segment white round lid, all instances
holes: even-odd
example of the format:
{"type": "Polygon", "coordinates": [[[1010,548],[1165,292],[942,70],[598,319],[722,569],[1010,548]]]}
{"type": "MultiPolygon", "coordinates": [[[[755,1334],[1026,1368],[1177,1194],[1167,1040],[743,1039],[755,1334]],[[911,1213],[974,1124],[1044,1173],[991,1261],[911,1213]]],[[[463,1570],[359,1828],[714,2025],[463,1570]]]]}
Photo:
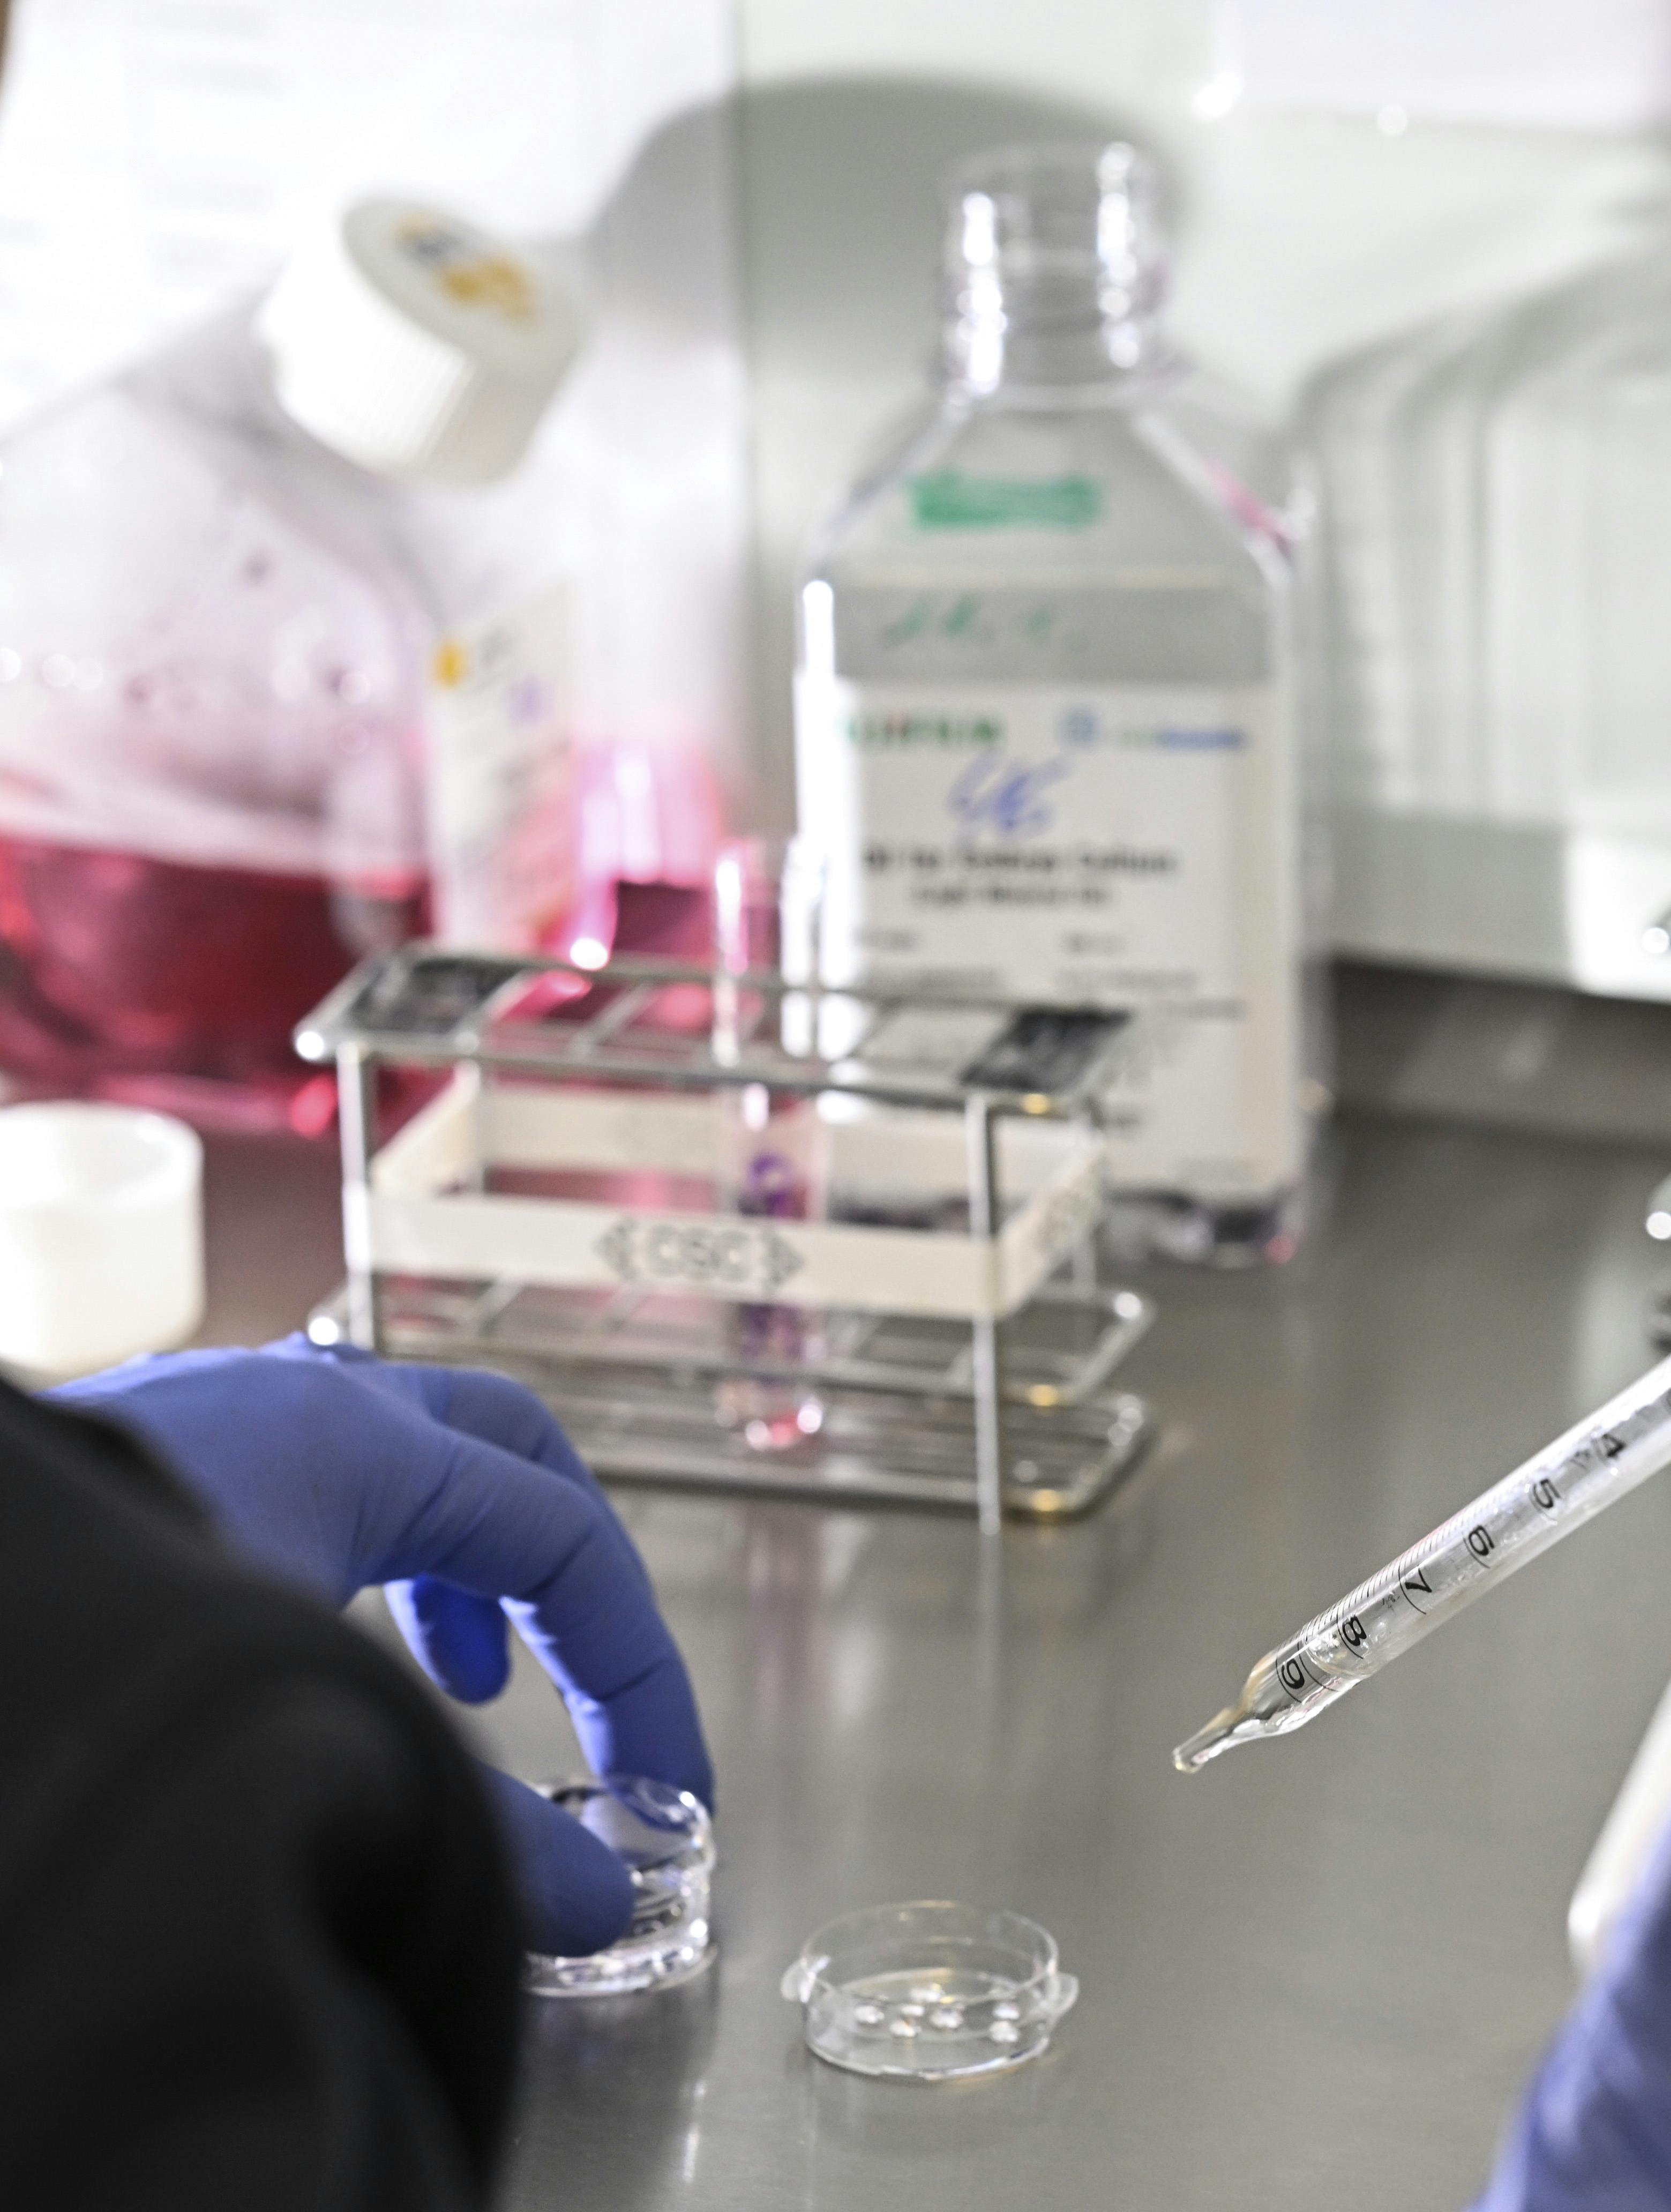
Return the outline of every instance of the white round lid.
{"type": "Polygon", "coordinates": [[[295,254],[258,310],[256,331],[269,356],[276,397],[289,416],[325,445],[379,474],[447,483],[488,482],[513,468],[580,346],[584,326],[579,303],[551,269],[520,247],[425,204],[377,198],[350,205],[339,222],[295,254]]]}

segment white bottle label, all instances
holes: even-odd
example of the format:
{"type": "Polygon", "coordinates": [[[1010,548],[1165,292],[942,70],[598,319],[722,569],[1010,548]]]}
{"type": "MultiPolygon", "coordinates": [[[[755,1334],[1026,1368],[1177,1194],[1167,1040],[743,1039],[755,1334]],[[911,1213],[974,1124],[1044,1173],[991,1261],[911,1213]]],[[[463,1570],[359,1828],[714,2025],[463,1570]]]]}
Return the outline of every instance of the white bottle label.
{"type": "Polygon", "coordinates": [[[572,902],[574,879],[568,593],[555,586],[528,603],[455,630],[439,641],[433,655],[428,702],[429,840],[436,935],[453,944],[519,950],[538,945],[572,902]]]}
{"type": "Polygon", "coordinates": [[[802,676],[797,712],[800,824],[824,856],[820,964],[829,982],[939,978],[1033,1000],[1125,1005],[1151,1011],[1151,1048],[1112,1102],[1111,1163],[1119,1183],[1226,1200],[1271,1194],[1300,1170],[1298,944],[1286,704],[1275,687],[853,684],[802,676]]]}

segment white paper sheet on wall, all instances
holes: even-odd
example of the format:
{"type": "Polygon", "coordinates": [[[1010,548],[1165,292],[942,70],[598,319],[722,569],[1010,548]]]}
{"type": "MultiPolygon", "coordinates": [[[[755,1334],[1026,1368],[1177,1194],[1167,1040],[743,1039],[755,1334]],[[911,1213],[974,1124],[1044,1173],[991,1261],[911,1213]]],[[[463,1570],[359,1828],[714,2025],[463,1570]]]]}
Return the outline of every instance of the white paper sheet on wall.
{"type": "Polygon", "coordinates": [[[1373,4],[1373,0],[1222,0],[1219,70],[1204,97],[1208,109],[1243,97],[1257,103],[1493,123],[1601,130],[1633,127],[1671,115],[1671,0],[1397,0],[1397,4],[1373,4]]]}
{"type": "Polygon", "coordinates": [[[734,781],[741,770],[741,605],[747,531],[744,409],[727,99],[736,72],[731,0],[18,0],[0,125],[0,434],[55,395],[100,375],[267,280],[304,226],[363,191],[416,191],[514,234],[585,236],[598,318],[588,351],[550,420],[533,460],[550,486],[550,546],[586,572],[579,605],[586,663],[581,711],[590,735],[701,743],[734,781]]]}

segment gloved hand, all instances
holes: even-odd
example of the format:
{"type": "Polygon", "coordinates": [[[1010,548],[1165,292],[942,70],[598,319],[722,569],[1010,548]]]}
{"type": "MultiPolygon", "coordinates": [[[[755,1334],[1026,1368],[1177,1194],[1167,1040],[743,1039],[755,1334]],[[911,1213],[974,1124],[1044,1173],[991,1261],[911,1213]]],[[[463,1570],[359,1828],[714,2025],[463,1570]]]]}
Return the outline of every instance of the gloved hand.
{"type": "MultiPolygon", "coordinates": [[[[688,1677],[635,1549],[594,1480],[539,1401],[516,1383],[486,1372],[389,1364],[350,1348],[320,1349],[299,1335],[258,1350],[211,1350],[136,1360],[48,1394],[61,1403],[112,1419],[138,1436],[195,1491],[229,1540],[262,1566],[342,1606],[362,1587],[385,1585],[392,1613],[419,1662],[444,1690],[468,1703],[495,1696],[508,1675],[507,1615],[561,1690],[594,1770],[648,1775],[712,1801],[713,1779],[688,1677]]],[[[562,1955],[597,1949],[622,1934],[632,1911],[631,1882],[620,1860],[580,1824],[512,1778],[486,1769],[520,1875],[534,1948],[562,1955]]]]}
{"type": "Polygon", "coordinates": [[[1636,1893],[1527,2093],[1478,2212],[1671,2212],[1671,1833],[1669,1829],[1657,1846],[1636,1893]]]}

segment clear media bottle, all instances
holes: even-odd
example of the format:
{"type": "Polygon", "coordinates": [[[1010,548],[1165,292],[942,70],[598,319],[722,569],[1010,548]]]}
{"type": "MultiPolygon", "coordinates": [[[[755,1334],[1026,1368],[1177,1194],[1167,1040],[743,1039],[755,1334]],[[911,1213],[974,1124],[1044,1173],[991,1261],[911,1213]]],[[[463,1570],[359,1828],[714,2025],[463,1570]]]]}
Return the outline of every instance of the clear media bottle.
{"type": "Polygon", "coordinates": [[[571,890],[562,606],[525,572],[515,465],[576,348],[580,326],[567,289],[542,263],[434,209],[383,200],[362,203],[292,264],[258,308],[228,315],[24,426],[0,452],[0,1069],[25,1087],[143,1097],[209,1121],[283,1121],[307,1079],[289,1048],[295,1023],[357,957],[428,925],[480,942],[526,941],[571,890]]]}
{"type": "Polygon", "coordinates": [[[797,748],[799,824],[823,859],[821,962],[826,981],[938,980],[1040,1000],[1125,1004],[1153,1011],[1151,1053],[1111,1104],[1110,1178],[1152,1243],[1187,1257],[1287,1256],[1303,1166],[1297,815],[1287,631],[1288,572],[1281,459],[1250,411],[1218,392],[1168,348],[1158,325],[1165,276],[1147,164],[1118,144],[999,152],[957,173],[951,195],[945,352],[938,392],[854,490],[823,538],[801,594],[797,748]]]}

